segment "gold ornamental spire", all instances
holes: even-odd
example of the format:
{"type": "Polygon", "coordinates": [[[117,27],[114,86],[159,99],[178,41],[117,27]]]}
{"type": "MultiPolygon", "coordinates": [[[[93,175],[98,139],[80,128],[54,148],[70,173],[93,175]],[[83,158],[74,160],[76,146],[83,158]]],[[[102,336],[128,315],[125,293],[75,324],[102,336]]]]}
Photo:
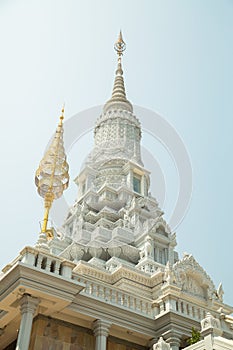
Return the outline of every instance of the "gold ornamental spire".
{"type": "Polygon", "coordinates": [[[126,45],[124,41],[122,36],[122,32],[120,31],[118,38],[114,45],[114,48],[117,53],[118,57],[118,62],[114,84],[111,98],[106,103],[103,110],[104,112],[105,113],[111,109],[119,109],[126,110],[132,112],[133,112],[133,108],[131,103],[127,100],[124,83],[123,73],[121,60],[123,53],[126,49],[126,45]]]}
{"type": "Polygon", "coordinates": [[[126,45],[123,39],[122,34],[122,32],[121,29],[118,37],[118,40],[116,42],[114,46],[114,48],[116,51],[118,55],[118,60],[120,60],[122,55],[126,48],[126,45]]]}
{"type": "Polygon", "coordinates": [[[49,213],[51,207],[54,200],[62,196],[64,190],[68,187],[69,181],[69,176],[68,172],[69,168],[68,164],[66,161],[66,156],[64,147],[63,142],[63,128],[64,110],[63,106],[58,126],[57,127],[55,135],[49,147],[41,161],[35,175],[35,182],[39,195],[44,198],[44,205],[45,209],[43,222],[41,232],[46,234],[48,240],[53,237],[52,230],[47,228],[49,213]]]}

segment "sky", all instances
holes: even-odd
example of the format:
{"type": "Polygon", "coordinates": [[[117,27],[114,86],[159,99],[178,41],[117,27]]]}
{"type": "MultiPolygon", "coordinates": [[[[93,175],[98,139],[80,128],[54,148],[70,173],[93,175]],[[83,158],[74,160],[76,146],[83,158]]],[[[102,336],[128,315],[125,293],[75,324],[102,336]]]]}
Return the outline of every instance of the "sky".
{"type": "MultiPolygon", "coordinates": [[[[0,183],[1,187],[1,228],[0,267],[4,266],[16,257],[24,246],[35,244],[40,229],[39,222],[43,216],[43,201],[37,193],[34,181],[34,175],[45,149],[55,130],[62,105],[65,101],[65,129],[72,117],[85,129],[85,111],[98,112],[110,96],[116,67],[116,55],[112,47],[121,28],[127,48],[123,58],[124,75],[128,99],[136,106],[135,111],[152,111],[163,118],[179,136],[192,164],[192,194],[188,209],[181,223],[175,228],[177,236],[177,250],[181,258],[184,252],[191,253],[213,280],[216,286],[223,282],[224,302],[233,305],[232,253],[233,239],[232,223],[233,173],[232,159],[233,103],[233,49],[232,45],[233,29],[233,0],[129,0],[125,1],[101,0],[97,1],[61,0],[1,0],[0,5],[0,97],[1,131],[0,143],[1,161],[0,183]]],[[[161,206],[169,223],[179,190],[176,164],[164,144],[153,138],[143,126],[144,116],[136,115],[142,121],[143,136],[142,145],[158,163],[158,167],[152,165],[152,192],[161,193],[161,186],[165,186],[166,196],[161,206]],[[165,180],[158,174],[157,169],[162,171],[165,180]]],[[[90,126],[67,151],[72,180],[76,176],[93,144],[93,133],[90,126]]],[[[70,206],[77,195],[77,190],[72,182],[64,198],[70,206]]],[[[153,118],[151,124],[156,134],[157,126],[153,118]]],[[[185,180],[180,186],[188,185],[185,180]]]]}

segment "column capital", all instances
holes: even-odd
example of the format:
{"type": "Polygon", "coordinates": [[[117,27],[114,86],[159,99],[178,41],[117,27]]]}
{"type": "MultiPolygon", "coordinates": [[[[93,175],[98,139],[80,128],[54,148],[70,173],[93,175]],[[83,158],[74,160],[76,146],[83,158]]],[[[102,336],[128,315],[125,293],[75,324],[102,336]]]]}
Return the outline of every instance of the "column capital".
{"type": "Polygon", "coordinates": [[[176,336],[172,336],[168,338],[167,337],[166,342],[167,342],[169,343],[171,347],[175,346],[179,348],[181,341],[181,337],[176,336]]]}
{"type": "Polygon", "coordinates": [[[166,342],[170,344],[171,348],[178,348],[178,350],[181,342],[182,337],[183,336],[179,333],[175,331],[171,330],[171,331],[166,332],[166,334],[164,334],[163,338],[164,338],[166,342]]]}
{"type": "Polygon", "coordinates": [[[38,298],[33,297],[28,294],[24,294],[20,301],[20,309],[22,316],[25,313],[31,313],[33,316],[35,312],[38,305],[40,301],[38,298]]]}
{"type": "Polygon", "coordinates": [[[28,350],[29,348],[30,339],[32,326],[33,318],[34,315],[37,307],[40,301],[38,298],[32,297],[32,296],[28,294],[24,294],[20,301],[21,320],[19,332],[17,340],[16,350],[28,350]]]}
{"type": "Polygon", "coordinates": [[[109,333],[109,330],[111,326],[111,322],[104,320],[98,319],[94,321],[93,324],[92,328],[95,336],[103,336],[107,337],[109,333]]]}

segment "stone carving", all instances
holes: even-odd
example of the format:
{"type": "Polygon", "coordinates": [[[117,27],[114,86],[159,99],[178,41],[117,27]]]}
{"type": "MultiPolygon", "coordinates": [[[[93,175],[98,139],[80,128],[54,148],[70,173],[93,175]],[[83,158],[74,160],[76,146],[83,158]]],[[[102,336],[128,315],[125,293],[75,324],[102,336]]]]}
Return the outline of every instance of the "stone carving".
{"type": "Polygon", "coordinates": [[[59,255],[69,260],[73,261],[77,261],[81,260],[85,252],[84,246],[81,245],[73,242],[73,243],[66,248],[62,253],[63,254],[59,255]]]}
{"type": "Polygon", "coordinates": [[[101,255],[103,251],[104,250],[100,247],[96,247],[92,246],[93,247],[89,247],[88,250],[91,256],[97,258],[99,258],[101,255]]]}
{"type": "Polygon", "coordinates": [[[135,228],[135,232],[136,234],[142,232],[143,225],[138,215],[136,218],[135,228]]]}
{"type": "Polygon", "coordinates": [[[122,251],[120,246],[115,246],[107,248],[108,252],[111,257],[119,257],[121,253],[121,251],[122,251]]]}
{"type": "Polygon", "coordinates": [[[143,262],[138,264],[137,266],[136,264],[136,268],[146,273],[152,274],[159,269],[157,268],[159,267],[157,267],[155,262],[152,260],[143,260],[143,262]]]}
{"type": "Polygon", "coordinates": [[[135,211],[135,210],[138,206],[137,205],[137,201],[135,196],[134,195],[129,205],[129,211],[135,211]]]}
{"type": "Polygon", "coordinates": [[[201,331],[204,332],[205,330],[211,328],[209,329],[217,330],[221,330],[220,320],[214,317],[208,312],[206,316],[201,322],[201,331]]]}
{"type": "Polygon", "coordinates": [[[132,246],[128,245],[123,245],[121,249],[122,249],[122,252],[124,255],[126,257],[131,261],[135,263],[138,261],[139,257],[139,250],[136,248],[132,246]]]}
{"type": "Polygon", "coordinates": [[[157,343],[153,345],[153,350],[169,350],[171,349],[169,344],[164,341],[162,337],[160,337],[157,343]]]}
{"type": "Polygon", "coordinates": [[[112,272],[116,270],[119,266],[120,265],[115,262],[111,262],[107,265],[106,269],[110,272],[112,272]]]}
{"type": "Polygon", "coordinates": [[[84,200],[80,206],[79,205],[79,210],[77,210],[77,215],[78,219],[76,221],[75,226],[75,230],[79,230],[83,228],[84,226],[85,220],[85,216],[88,212],[88,206],[84,200]]]}
{"type": "Polygon", "coordinates": [[[150,220],[151,225],[150,226],[148,230],[152,233],[160,233],[164,235],[169,236],[171,233],[170,227],[169,226],[164,219],[160,216],[158,218],[157,216],[154,220],[150,220]]]}
{"type": "Polygon", "coordinates": [[[140,197],[142,198],[139,198],[137,202],[139,207],[142,209],[149,211],[148,204],[148,200],[146,198],[140,197]]]}
{"type": "Polygon", "coordinates": [[[124,216],[124,220],[123,227],[126,228],[131,228],[131,224],[130,219],[129,210],[127,209],[125,209],[124,216]]]}
{"type": "Polygon", "coordinates": [[[168,261],[165,267],[164,274],[164,281],[168,284],[176,284],[177,280],[174,270],[173,271],[172,267],[168,261]]]}
{"type": "Polygon", "coordinates": [[[218,299],[222,302],[223,302],[223,297],[224,293],[222,285],[222,283],[220,283],[216,292],[216,295],[218,299]]]}
{"type": "Polygon", "coordinates": [[[193,294],[203,296],[204,298],[204,293],[203,289],[193,277],[187,274],[182,274],[182,290],[189,292],[193,294]]]}
{"type": "Polygon", "coordinates": [[[203,298],[211,298],[215,291],[215,287],[212,281],[205,271],[196,261],[192,255],[185,254],[182,260],[180,260],[173,265],[174,271],[176,273],[178,285],[185,291],[203,298]]]}
{"type": "Polygon", "coordinates": [[[149,235],[146,239],[146,242],[145,242],[143,250],[140,253],[140,259],[147,258],[151,258],[152,256],[152,249],[153,249],[151,237],[150,239],[149,235]]]}
{"type": "Polygon", "coordinates": [[[89,208],[86,202],[84,200],[81,205],[81,213],[84,215],[88,213],[89,209],[89,208]]]}

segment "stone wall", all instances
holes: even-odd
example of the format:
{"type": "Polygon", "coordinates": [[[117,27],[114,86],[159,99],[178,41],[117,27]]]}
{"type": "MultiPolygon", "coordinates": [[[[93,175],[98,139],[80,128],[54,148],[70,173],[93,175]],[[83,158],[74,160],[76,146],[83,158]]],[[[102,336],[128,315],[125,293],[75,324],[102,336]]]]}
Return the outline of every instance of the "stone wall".
{"type": "Polygon", "coordinates": [[[90,350],[94,350],[95,346],[95,340],[91,330],[54,319],[52,319],[42,316],[38,316],[33,323],[32,333],[30,345],[29,350],[90,350]]]}
{"type": "MultiPolygon", "coordinates": [[[[42,315],[38,315],[35,319],[33,323],[30,345],[29,350],[95,350],[95,338],[91,329],[86,328],[79,326],[74,325],[63,321],[46,317],[42,315]]],[[[145,350],[148,349],[142,346],[131,343],[124,340],[109,336],[107,343],[107,350],[145,350]]]]}

